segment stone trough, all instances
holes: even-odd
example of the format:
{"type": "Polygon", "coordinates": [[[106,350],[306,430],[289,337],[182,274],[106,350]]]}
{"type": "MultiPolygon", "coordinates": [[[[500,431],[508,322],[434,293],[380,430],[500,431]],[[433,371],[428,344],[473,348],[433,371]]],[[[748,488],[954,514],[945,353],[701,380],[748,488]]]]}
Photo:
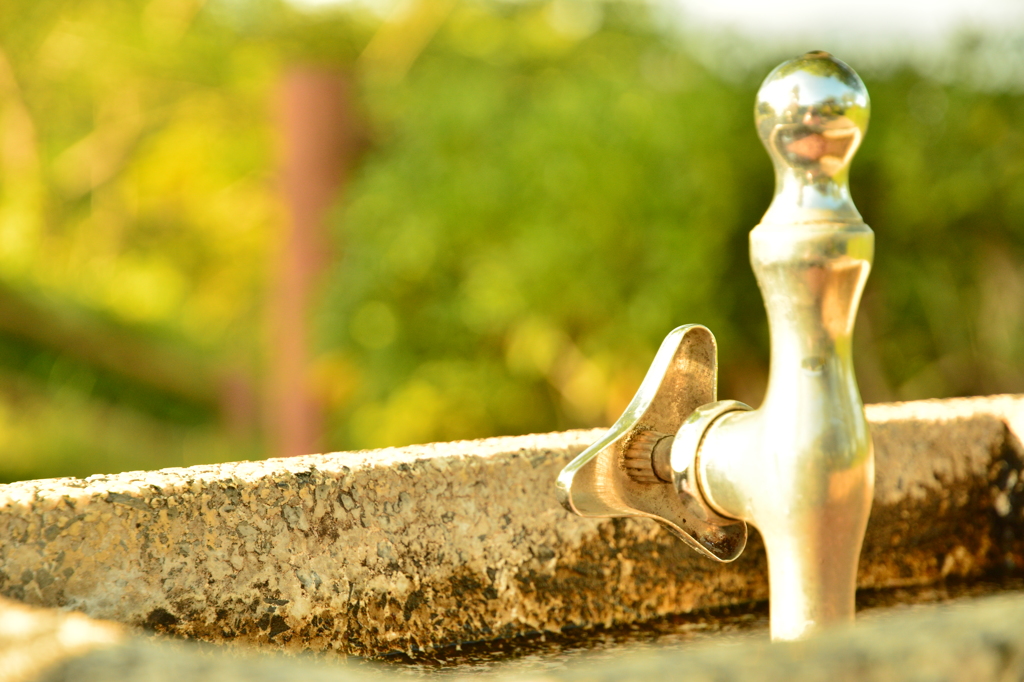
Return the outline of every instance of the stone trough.
{"type": "MultiPolygon", "coordinates": [[[[752,605],[767,599],[766,560],[757,535],[738,562],[722,565],[701,558],[651,521],[583,519],[564,512],[555,499],[553,482],[560,469],[601,433],[577,431],[92,477],[20,482],[0,487],[0,594],[9,599],[0,606],[0,680],[7,660],[28,649],[15,623],[36,623],[43,647],[23,679],[68,665],[95,649],[136,652],[134,660],[169,656],[184,666],[190,655],[167,654],[169,643],[139,638],[147,630],[215,644],[238,643],[261,649],[381,656],[396,651],[419,651],[536,633],[640,623],[662,616],[752,605]]],[[[1024,397],[1000,396],[868,406],[878,468],[875,498],[860,564],[859,587],[874,590],[1018,572],[1024,565],[1024,397]]],[[[851,644],[882,626],[865,626],[796,645],[750,644],[762,652],[811,651],[838,636],[851,644]]],[[[333,680],[372,674],[368,671],[306,662],[333,680]]],[[[222,664],[236,672],[251,664],[244,656],[222,664]]],[[[940,613],[918,628],[942,627],[940,613]]],[[[1007,610],[1005,598],[984,608],[1007,610]]],[[[1014,657],[1024,649],[1004,642],[1014,657]]],[[[989,615],[975,617],[996,628],[989,615]]],[[[784,654],[762,653],[764,661],[784,654]]]]}

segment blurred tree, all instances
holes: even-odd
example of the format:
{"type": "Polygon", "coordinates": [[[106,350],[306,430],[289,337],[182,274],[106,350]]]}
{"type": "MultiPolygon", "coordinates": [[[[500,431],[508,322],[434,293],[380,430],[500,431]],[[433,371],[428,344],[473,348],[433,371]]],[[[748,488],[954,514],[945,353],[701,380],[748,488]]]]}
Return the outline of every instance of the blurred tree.
{"type": "MultiPolygon", "coordinates": [[[[342,250],[328,271],[323,301],[315,311],[318,345],[308,376],[328,413],[328,447],[363,447],[608,424],[632,395],[663,335],[678,323],[703,322],[719,337],[723,396],[758,403],[767,372],[767,330],[761,300],[747,261],[747,234],[770,202],[772,174],[749,115],[758,81],[783,55],[769,55],[740,78],[711,72],[645,4],[562,0],[511,3],[481,0],[406,3],[385,21],[354,9],[303,14],[275,0],[83,0],[17,2],[0,14],[0,479],[113,471],[261,456],[265,451],[259,408],[266,364],[266,287],[287,221],[276,194],[270,93],[287,63],[352,67],[374,142],[330,220],[342,250]]],[[[875,104],[872,128],[851,170],[854,199],[877,234],[878,249],[855,340],[864,398],[870,401],[1024,390],[1024,140],[1016,123],[1024,113],[1024,83],[1011,67],[998,90],[981,90],[979,76],[1014,61],[982,39],[953,44],[941,82],[897,66],[865,76],[875,104]]]]}
{"type": "Polygon", "coordinates": [[[871,85],[874,104],[873,131],[853,173],[859,205],[878,233],[876,268],[861,317],[859,362],[873,374],[869,393],[874,400],[922,398],[1024,391],[1024,134],[1017,122],[1024,119],[1024,95],[980,92],[967,83],[941,84],[905,71],[871,85]]]}
{"type": "Polygon", "coordinates": [[[280,247],[270,304],[271,334],[271,373],[268,425],[273,442],[273,453],[280,456],[297,456],[320,450],[323,441],[322,408],[309,382],[309,320],[311,304],[331,251],[325,218],[349,179],[366,140],[350,75],[318,66],[292,65],[284,73],[278,95],[282,148],[281,183],[289,218],[280,247]]]}
{"type": "MultiPolygon", "coordinates": [[[[631,396],[663,335],[678,323],[702,322],[720,339],[722,395],[759,403],[767,372],[767,333],[762,304],[748,264],[746,237],[769,203],[773,173],[754,133],[750,113],[757,80],[726,80],[697,63],[673,35],[659,32],[642,6],[558,1],[526,4],[466,3],[458,4],[421,55],[398,79],[367,79],[365,94],[379,140],[336,223],[347,252],[335,269],[321,319],[323,384],[332,404],[335,447],[361,447],[608,424],[631,396]]],[[[858,367],[867,401],[1024,390],[1024,150],[1016,127],[1024,97],[974,91],[969,84],[943,85],[899,69],[869,82],[876,111],[871,133],[853,167],[854,197],[879,236],[876,272],[870,281],[857,338],[858,367]]],[[[775,59],[750,72],[766,74],[775,59]]]]}
{"type": "Polygon", "coordinates": [[[0,478],[73,474],[243,458],[255,454],[256,401],[252,388],[260,346],[252,340],[260,318],[266,256],[278,210],[268,187],[269,157],[265,86],[275,71],[275,54],[264,46],[237,40],[192,0],[85,2],[42,1],[7,5],[0,19],[0,283],[4,284],[0,312],[0,478]]]}

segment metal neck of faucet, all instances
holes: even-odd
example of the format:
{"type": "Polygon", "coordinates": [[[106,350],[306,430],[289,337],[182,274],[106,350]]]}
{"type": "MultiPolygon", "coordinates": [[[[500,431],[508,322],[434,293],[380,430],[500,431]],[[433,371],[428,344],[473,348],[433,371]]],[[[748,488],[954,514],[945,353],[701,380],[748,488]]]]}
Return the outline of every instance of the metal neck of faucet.
{"type": "Polygon", "coordinates": [[[798,639],[825,625],[853,620],[857,565],[871,504],[874,475],[871,441],[855,379],[851,351],[851,337],[856,304],[870,268],[873,240],[871,230],[862,224],[829,231],[757,232],[751,235],[752,258],[768,311],[771,335],[772,365],[764,404],[754,412],[736,411],[726,414],[706,428],[695,458],[699,487],[711,507],[722,516],[744,520],[758,528],[766,545],[769,563],[771,629],[773,640],[798,639]]]}
{"type": "Polygon", "coordinates": [[[762,533],[769,559],[771,627],[773,639],[797,639],[822,626],[853,619],[857,564],[871,504],[874,477],[871,441],[854,373],[851,343],[856,312],[873,257],[873,232],[861,221],[846,185],[848,164],[867,126],[868,94],[854,71],[825,53],[812,53],[776,68],[760,89],[756,117],[760,134],[775,163],[779,188],[764,219],[750,234],[751,261],[767,308],[771,338],[771,365],[767,396],[758,411],[727,414],[707,428],[696,456],[699,486],[711,507],[721,515],[751,522],[762,533]]]}

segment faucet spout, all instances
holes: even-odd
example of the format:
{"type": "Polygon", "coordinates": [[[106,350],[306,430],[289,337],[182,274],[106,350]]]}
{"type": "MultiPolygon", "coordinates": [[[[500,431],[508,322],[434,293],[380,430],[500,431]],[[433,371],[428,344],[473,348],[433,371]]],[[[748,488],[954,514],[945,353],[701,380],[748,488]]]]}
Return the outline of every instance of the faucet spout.
{"type": "Polygon", "coordinates": [[[717,401],[715,344],[708,329],[691,325],[671,332],[632,404],[606,437],[586,450],[561,473],[558,484],[563,505],[576,513],[594,516],[643,516],[656,519],[711,559],[730,562],[743,550],[748,522],[760,530],[768,555],[772,639],[800,639],[826,626],[853,620],[857,565],[873,497],[874,467],[872,444],[853,368],[852,335],[858,305],[873,260],[874,236],[853,204],[847,182],[850,162],[866,131],[870,107],[867,91],[854,70],[825,52],[811,52],[778,66],[761,85],[755,110],[756,127],[776,169],[776,193],[767,213],[750,234],[751,263],[765,302],[771,338],[771,367],[765,401],[757,411],[735,401],[717,401]]]}
{"type": "Polygon", "coordinates": [[[866,225],[812,225],[784,230],[756,228],[751,238],[752,259],[768,310],[771,338],[772,362],[766,399],[758,411],[731,411],[708,426],[694,456],[699,487],[709,505],[722,516],[744,520],[758,528],[764,540],[769,562],[771,629],[773,639],[797,639],[824,625],[853,620],[857,564],[872,500],[874,474],[872,445],[855,378],[851,350],[853,315],[871,264],[873,235],[866,225]]]}

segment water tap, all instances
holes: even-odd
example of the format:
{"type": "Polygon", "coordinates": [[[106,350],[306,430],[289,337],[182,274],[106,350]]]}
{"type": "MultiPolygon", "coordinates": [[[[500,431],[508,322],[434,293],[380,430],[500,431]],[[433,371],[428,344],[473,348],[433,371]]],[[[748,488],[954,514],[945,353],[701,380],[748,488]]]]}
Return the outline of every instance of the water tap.
{"type": "Polygon", "coordinates": [[[766,398],[757,411],[738,401],[717,399],[717,353],[715,339],[707,328],[691,324],[674,329],[663,342],[634,399],[608,433],[564,468],[557,481],[560,500],[569,510],[584,516],[635,516],[655,519],[700,553],[721,563],[737,559],[746,544],[748,523],[758,528],[768,556],[771,637],[775,640],[799,639],[827,625],[853,621],[857,565],[871,504],[874,481],[873,449],[853,368],[851,342],[856,312],[873,257],[873,234],[854,205],[847,186],[850,161],[866,131],[870,108],[866,86],[852,69],[826,52],[811,52],[774,68],[757,92],[755,128],[775,164],[776,194],[760,223],[750,232],[750,257],[769,318],[771,362],[766,398]]]}

